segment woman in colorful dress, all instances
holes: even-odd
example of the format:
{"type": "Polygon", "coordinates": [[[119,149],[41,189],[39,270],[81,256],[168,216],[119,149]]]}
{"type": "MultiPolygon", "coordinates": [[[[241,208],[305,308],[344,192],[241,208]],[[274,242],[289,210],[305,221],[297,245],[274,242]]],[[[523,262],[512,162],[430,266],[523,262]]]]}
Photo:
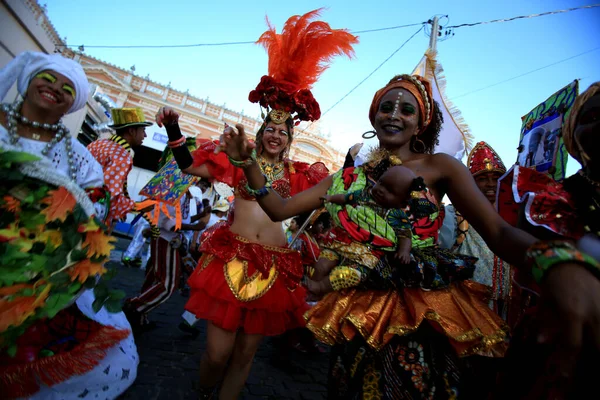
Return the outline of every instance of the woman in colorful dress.
{"type": "MultiPolygon", "coordinates": [[[[563,126],[562,135],[567,152],[582,165],[582,169],[561,183],[533,169],[514,166],[499,182],[498,210],[507,221],[524,229],[541,239],[579,241],[580,248],[600,261],[600,82],[596,82],[577,98],[563,126]]],[[[579,339],[574,346],[566,346],[559,341],[559,358],[554,355],[556,346],[552,339],[559,331],[559,324],[572,325],[555,314],[563,308],[562,303],[544,301],[538,297],[542,290],[529,271],[518,271],[515,282],[510,318],[511,325],[516,326],[497,398],[540,399],[586,398],[590,392],[595,390],[595,380],[600,371],[597,362],[597,348],[600,335],[594,323],[584,327],[583,340],[579,339]],[[536,346],[540,326],[545,327],[545,346],[536,346]],[[587,347],[588,351],[581,351],[582,346],[587,347]]],[[[575,286],[582,285],[584,279],[588,279],[590,284],[597,284],[597,280],[583,275],[575,286]]],[[[568,334],[577,338],[576,324],[568,334]]],[[[588,290],[586,284],[578,290],[588,290]]]]}
{"type": "MultiPolygon", "coordinates": [[[[405,399],[424,398],[483,398],[469,382],[468,356],[474,354],[494,355],[502,352],[505,335],[501,320],[488,308],[484,298],[486,291],[483,286],[472,281],[450,282],[447,289],[428,291],[416,288],[374,290],[369,288],[337,291],[329,294],[313,310],[322,310],[322,320],[311,320],[315,333],[324,332],[339,343],[333,350],[330,374],[330,398],[356,399],[361,398],[405,399]]],[[[542,243],[526,233],[510,226],[501,218],[477,187],[470,173],[459,161],[445,154],[432,154],[442,123],[442,117],[437,104],[433,101],[429,82],[419,76],[401,75],[395,77],[374,96],[369,115],[381,148],[388,152],[370,167],[347,168],[326,179],[313,188],[289,199],[283,199],[268,188],[268,182],[251,156],[254,146],[247,138],[241,125],[224,133],[227,155],[248,164],[244,169],[251,188],[269,193],[259,198],[259,204],[273,220],[280,220],[321,207],[321,197],[371,186],[385,170],[399,161],[423,178],[429,189],[429,198],[437,203],[447,194],[455,206],[478,231],[492,250],[504,259],[520,268],[534,267],[544,279],[544,284],[554,289],[560,274],[561,290],[549,290],[546,296],[558,298],[566,293],[577,298],[577,303],[564,304],[562,317],[581,327],[600,316],[599,293],[583,296],[568,285],[575,283],[571,277],[558,272],[576,270],[577,274],[587,276],[588,281],[572,286],[599,285],[594,277],[598,264],[565,243],[542,243]]],[[[416,227],[428,232],[434,242],[442,220],[440,216],[417,222],[416,227]]],[[[351,250],[368,253],[368,249],[355,248],[351,250]]]]}
{"type": "MultiPolygon", "coordinates": [[[[5,286],[6,280],[2,281],[0,298],[2,327],[0,339],[0,391],[5,398],[75,399],[99,397],[115,398],[125,391],[136,378],[138,358],[129,323],[122,312],[113,313],[118,307],[118,301],[104,307],[97,303],[92,290],[83,290],[82,284],[95,283],[96,275],[104,273],[100,259],[105,258],[110,250],[108,238],[94,221],[94,215],[101,217],[107,210],[107,202],[100,204],[106,195],[101,167],[81,143],[72,137],[62,123],[61,118],[84,107],[90,91],[83,68],[76,62],[57,54],[26,52],[19,55],[0,71],[0,98],[4,97],[15,81],[23,100],[11,105],[4,104],[0,113],[0,153],[17,152],[35,156],[36,161],[29,160],[20,167],[12,165],[10,173],[22,172],[35,193],[54,187],[60,188],[47,194],[57,196],[62,193],[62,202],[46,206],[41,201],[36,215],[24,214],[27,198],[21,200],[21,207],[11,206],[20,191],[11,190],[0,202],[2,221],[2,246],[14,244],[4,225],[9,215],[14,215],[18,224],[33,233],[32,226],[42,224],[44,233],[64,230],[62,240],[47,242],[41,236],[30,233],[27,237],[34,245],[29,249],[38,257],[58,257],[80,234],[89,244],[94,236],[99,247],[88,251],[89,260],[74,264],[75,252],[64,252],[64,259],[48,258],[43,270],[31,270],[27,278],[37,279],[33,287],[46,285],[51,294],[44,303],[39,297],[34,304],[38,308],[35,314],[20,310],[24,317],[19,321],[25,329],[16,340],[16,355],[5,347],[9,332],[19,328],[18,324],[7,322],[10,317],[11,303],[19,300],[14,296],[19,284],[5,286]],[[49,217],[49,209],[66,214],[57,220],[49,217]],[[67,263],[64,267],[48,276],[50,266],[67,263]],[[67,272],[66,282],[52,279],[67,272]],[[87,221],[85,225],[73,226],[73,221],[87,221]],[[74,229],[66,241],[65,234],[74,229]],[[52,246],[64,243],[52,251],[52,246]],[[68,292],[57,292],[68,287],[68,292]]],[[[10,257],[3,247],[1,267],[3,276],[11,270],[10,257]]],[[[3,190],[8,190],[10,176],[4,175],[3,190]]],[[[28,284],[27,279],[13,278],[22,285],[28,284]]]]}
{"type": "MultiPolygon", "coordinates": [[[[264,193],[249,189],[242,168],[244,163],[231,162],[225,154],[218,154],[219,144],[211,142],[201,144],[192,157],[186,147],[180,145],[185,142],[177,123],[179,115],[171,108],[162,108],[157,115],[157,123],[166,127],[173,153],[181,170],[190,174],[226,183],[235,189],[235,211],[231,224],[223,223],[204,233],[201,249],[203,254],[194,273],[188,281],[192,293],[185,309],[207,322],[207,349],[200,363],[200,381],[203,398],[210,398],[214,388],[224,375],[220,391],[220,399],[237,399],[251,368],[253,357],[264,335],[273,336],[304,325],[303,314],[308,307],[305,300],[306,292],[300,285],[304,270],[299,253],[286,247],[287,243],[281,223],[273,222],[261,209],[255,200],[264,193]]],[[[287,155],[292,143],[296,122],[317,120],[320,116],[320,110],[309,89],[334,55],[341,54],[351,55],[356,38],[343,30],[333,30],[323,21],[312,21],[318,14],[318,10],[304,15],[291,17],[280,35],[272,27],[258,39],[267,49],[269,56],[269,73],[250,94],[249,99],[267,108],[268,113],[256,136],[256,155],[262,174],[268,175],[273,189],[285,198],[310,188],[328,176],[328,169],[321,163],[309,164],[288,160],[287,155]]]]}

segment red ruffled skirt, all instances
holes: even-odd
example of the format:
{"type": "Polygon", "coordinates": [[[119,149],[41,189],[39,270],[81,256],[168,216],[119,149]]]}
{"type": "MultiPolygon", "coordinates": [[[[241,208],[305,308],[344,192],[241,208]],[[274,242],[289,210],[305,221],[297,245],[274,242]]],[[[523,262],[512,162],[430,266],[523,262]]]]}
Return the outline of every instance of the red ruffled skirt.
{"type": "Polygon", "coordinates": [[[231,232],[227,224],[219,224],[203,235],[201,250],[203,255],[188,282],[192,292],[185,308],[199,319],[206,319],[224,330],[235,331],[240,329],[249,334],[258,334],[270,336],[278,335],[288,330],[305,326],[303,315],[309,308],[305,300],[307,291],[299,285],[303,272],[300,254],[287,248],[263,245],[250,242],[246,239],[231,232]]]}

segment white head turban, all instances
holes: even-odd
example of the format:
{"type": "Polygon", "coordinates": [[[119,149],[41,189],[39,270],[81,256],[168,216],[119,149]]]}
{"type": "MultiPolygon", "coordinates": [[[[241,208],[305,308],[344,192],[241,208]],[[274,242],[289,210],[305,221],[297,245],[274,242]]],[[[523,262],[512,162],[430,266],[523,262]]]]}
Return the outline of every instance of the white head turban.
{"type": "Polygon", "coordinates": [[[27,91],[30,81],[41,71],[50,70],[61,74],[70,79],[73,83],[76,94],[73,104],[67,113],[71,113],[81,109],[85,106],[89,93],[89,84],[81,65],[75,61],[64,57],[58,54],[47,54],[39,52],[32,52],[28,51],[20,54],[0,70],[0,99],[4,98],[14,83],[17,82],[17,88],[20,94],[24,97],[27,91]]]}

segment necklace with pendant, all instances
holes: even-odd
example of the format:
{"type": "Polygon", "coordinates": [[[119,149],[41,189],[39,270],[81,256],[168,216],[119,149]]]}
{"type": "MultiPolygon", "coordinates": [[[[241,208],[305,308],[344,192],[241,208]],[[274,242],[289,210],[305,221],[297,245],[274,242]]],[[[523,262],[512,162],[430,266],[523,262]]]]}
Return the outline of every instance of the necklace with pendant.
{"type": "Polygon", "coordinates": [[[284,174],[284,162],[280,161],[275,163],[270,163],[261,156],[260,155],[258,164],[261,170],[268,180],[272,182],[283,178],[284,174]]]}
{"type": "MultiPolygon", "coordinates": [[[[65,147],[68,165],[72,180],[76,182],[77,174],[77,167],[75,166],[72,147],[72,138],[68,138],[69,131],[61,122],[54,124],[40,123],[36,121],[31,121],[20,114],[22,102],[21,101],[14,104],[2,104],[2,109],[7,118],[7,129],[10,142],[13,145],[17,145],[21,137],[17,131],[17,119],[24,125],[28,125],[34,128],[39,128],[57,133],[55,135],[41,151],[42,156],[47,156],[51,149],[65,138],[65,147]]],[[[41,134],[33,133],[32,138],[37,141],[41,138],[41,134]]]]}

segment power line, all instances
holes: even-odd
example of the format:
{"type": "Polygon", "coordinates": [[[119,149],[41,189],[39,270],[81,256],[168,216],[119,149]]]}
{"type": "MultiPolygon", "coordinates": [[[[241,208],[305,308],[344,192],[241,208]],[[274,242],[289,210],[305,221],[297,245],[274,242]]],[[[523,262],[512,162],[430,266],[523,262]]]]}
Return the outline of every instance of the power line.
{"type": "Polygon", "coordinates": [[[584,9],[588,9],[598,7],[600,7],[600,3],[596,4],[577,7],[561,10],[552,11],[529,15],[523,16],[519,16],[503,19],[497,19],[488,21],[484,21],[472,23],[466,23],[452,26],[448,26],[447,29],[452,29],[464,27],[470,27],[478,25],[488,24],[502,22],[507,22],[519,19],[534,18],[548,15],[564,13],[584,9]]]}
{"type": "Polygon", "coordinates": [[[453,100],[473,94],[487,89],[519,78],[533,73],[550,67],[570,60],[584,55],[595,51],[600,50],[600,46],[595,48],[587,51],[555,62],[521,74],[517,76],[489,85],[485,87],[468,92],[452,98],[450,99],[453,100]]]}
{"type": "Polygon", "coordinates": [[[389,30],[399,29],[404,28],[416,26],[420,26],[428,23],[428,21],[424,21],[422,22],[409,24],[396,26],[391,27],[374,29],[358,31],[351,31],[350,33],[354,34],[358,34],[374,32],[389,30]]]}
{"type": "MultiPolygon", "coordinates": [[[[415,32],[390,55],[371,72],[346,94],[330,107],[326,111],[321,114],[321,118],[339,104],[367,80],[376,72],[386,63],[397,53],[424,28],[426,22],[421,25],[421,27],[415,32]]],[[[301,132],[303,133],[309,129],[312,124],[312,122],[301,132]]]]}
{"type": "MultiPolygon", "coordinates": [[[[255,44],[257,41],[239,41],[235,42],[202,43],[190,44],[166,45],[83,45],[85,44],[77,45],[57,45],[57,47],[98,48],[126,49],[135,48],[185,48],[198,47],[221,46],[240,45],[255,44]]],[[[423,22],[380,28],[357,31],[351,31],[352,34],[359,34],[383,31],[399,29],[416,26],[420,26],[427,23],[427,21],[423,22]]]]}
{"type": "Polygon", "coordinates": [[[341,102],[360,86],[376,72],[386,63],[398,52],[412,39],[423,29],[424,25],[423,25],[412,35],[398,48],[379,65],[369,74],[354,87],[339,100],[329,108],[325,112],[321,114],[322,117],[341,102]]]}
{"type": "MultiPolygon", "coordinates": [[[[254,44],[256,41],[236,41],[234,42],[200,43],[192,44],[160,45],[84,45],[86,44],[75,45],[61,44],[56,47],[68,47],[79,48],[83,51],[85,47],[90,48],[122,49],[145,48],[181,48],[204,47],[211,47],[254,44]]],[[[502,22],[507,22],[519,19],[532,18],[549,15],[569,12],[584,9],[588,9],[600,7],[600,3],[596,4],[540,13],[522,16],[518,16],[504,19],[498,19],[487,21],[483,21],[472,23],[467,23],[445,27],[450,29],[502,22]]],[[[350,31],[354,34],[359,34],[399,29],[427,24],[428,21],[395,26],[356,31],[350,31]]]]}

